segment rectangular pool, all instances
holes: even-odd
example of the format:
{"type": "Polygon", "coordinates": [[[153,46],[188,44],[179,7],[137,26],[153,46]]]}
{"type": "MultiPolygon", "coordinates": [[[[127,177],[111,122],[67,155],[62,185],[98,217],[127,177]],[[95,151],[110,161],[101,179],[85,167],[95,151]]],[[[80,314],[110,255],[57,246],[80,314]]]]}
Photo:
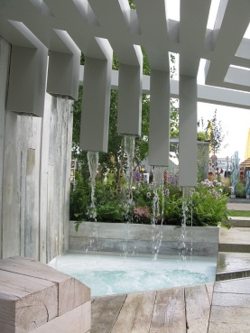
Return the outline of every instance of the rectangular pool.
{"type": "Polygon", "coordinates": [[[217,257],[202,257],[196,256],[188,257],[186,261],[182,261],[178,255],[174,256],[159,256],[156,261],[151,256],[141,255],[126,257],[120,254],[110,253],[84,253],[68,252],[57,257],[50,262],[49,265],[59,270],[76,278],[90,287],[92,296],[97,296],[118,294],[150,290],[156,290],[181,286],[194,285],[207,283],[215,281],[217,262],[217,257]]]}

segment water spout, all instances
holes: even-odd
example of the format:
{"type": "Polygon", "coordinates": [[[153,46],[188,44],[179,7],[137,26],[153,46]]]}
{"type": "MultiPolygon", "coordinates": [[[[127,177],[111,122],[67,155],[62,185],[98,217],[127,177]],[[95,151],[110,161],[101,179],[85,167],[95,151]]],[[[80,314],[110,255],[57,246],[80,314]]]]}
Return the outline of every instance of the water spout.
{"type": "Polygon", "coordinates": [[[161,246],[162,238],[162,228],[164,212],[164,196],[163,192],[164,182],[164,174],[165,168],[161,167],[156,167],[155,166],[154,171],[153,193],[154,193],[152,208],[152,217],[151,221],[152,227],[152,252],[154,260],[156,260],[161,246]],[[160,219],[162,224],[158,227],[157,223],[160,219]],[[161,206],[160,203],[160,198],[161,200],[161,206]]]}
{"type": "Polygon", "coordinates": [[[97,152],[88,152],[87,155],[89,170],[90,174],[91,192],[91,202],[89,214],[90,218],[92,221],[96,221],[96,215],[95,196],[95,181],[98,169],[99,153],[97,152]]]}
{"type": "MultiPolygon", "coordinates": [[[[130,238],[130,223],[132,222],[131,209],[133,201],[132,184],[133,186],[133,165],[134,161],[135,143],[135,136],[124,135],[124,150],[127,157],[127,161],[126,182],[127,180],[126,192],[125,217],[126,222],[127,220],[127,234],[126,241],[123,247],[123,251],[125,258],[129,253],[128,246],[128,242],[130,238]]],[[[135,248],[131,254],[135,254],[135,248]]]]}
{"type": "MultiPolygon", "coordinates": [[[[93,250],[95,250],[95,244],[97,244],[98,233],[97,220],[97,214],[95,202],[95,191],[96,177],[98,170],[99,153],[97,152],[90,152],[90,150],[87,154],[88,164],[90,174],[91,192],[91,202],[88,214],[89,216],[90,221],[96,222],[94,224],[94,225],[92,238],[90,242],[90,247],[93,247],[93,250]]],[[[87,247],[86,252],[89,251],[87,247]]]]}
{"type": "MultiPolygon", "coordinates": [[[[179,250],[180,250],[179,254],[183,262],[184,261],[185,262],[187,258],[186,259],[188,251],[186,239],[187,231],[187,221],[189,217],[191,222],[190,222],[192,227],[193,220],[192,201],[192,196],[194,192],[193,187],[188,186],[184,186],[182,190],[183,194],[182,211],[181,233],[180,240],[179,250]]],[[[192,243],[192,231],[191,234],[190,254],[192,257],[192,250],[193,252],[192,243]]]]}

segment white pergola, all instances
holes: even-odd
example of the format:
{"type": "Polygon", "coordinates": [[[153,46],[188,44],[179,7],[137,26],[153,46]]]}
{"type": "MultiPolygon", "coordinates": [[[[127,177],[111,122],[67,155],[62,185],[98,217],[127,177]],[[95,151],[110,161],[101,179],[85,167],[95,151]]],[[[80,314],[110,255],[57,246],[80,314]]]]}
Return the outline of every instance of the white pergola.
{"type": "Polygon", "coordinates": [[[118,129],[121,134],[140,135],[141,112],[141,98],[142,90],[151,95],[150,120],[149,155],[150,165],[168,165],[169,129],[169,100],[171,95],[180,99],[180,186],[192,186],[196,184],[196,121],[197,101],[247,108],[250,106],[250,40],[244,37],[250,21],[250,0],[221,0],[213,29],[208,29],[207,24],[212,0],[180,0],[180,21],[169,20],[167,0],[134,0],[137,10],[131,10],[127,0],[0,0],[0,35],[12,44],[12,49],[7,109],[11,111],[42,116],[45,91],[54,95],[62,95],[77,100],[79,81],[83,83],[83,106],[81,137],[81,145],[84,150],[99,151],[107,151],[109,105],[110,87],[117,87],[119,91],[118,112],[118,129]],[[179,53],[179,80],[170,80],[169,52],[179,53]],[[142,75],[143,58],[140,45],[144,47],[149,60],[151,71],[150,78],[142,75]],[[197,77],[201,60],[206,59],[205,74],[205,85],[197,85],[197,77]],[[113,51],[120,62],[119,73],[112,72],[112,63],[113,51]],[[83,70],[79,65],[80,51],[85,54],[84,80],[83,70]]]}

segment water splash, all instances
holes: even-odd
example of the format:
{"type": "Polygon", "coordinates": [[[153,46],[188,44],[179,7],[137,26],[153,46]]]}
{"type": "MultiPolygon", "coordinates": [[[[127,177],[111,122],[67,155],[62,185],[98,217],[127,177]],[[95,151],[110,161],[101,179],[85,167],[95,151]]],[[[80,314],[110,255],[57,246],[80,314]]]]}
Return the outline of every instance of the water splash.
{"type": "Polygon", "coordinates": [[[187,250],[188,252],[186,240],[187,230],[187,220],[190,213],[191,193],[190,187],[184,186],[182,190],[183,194],[182,209],[182,213],[181,232],[179,250],[179,254],[183,262],[185,262],[187,258],[187,250]]]}
{"type": "Polygon", "coordinates": [[[190,229],[191,227],[190,232],[190,261],[192,261],[193,255],[193,235],[192,231],[193,223],[193,202],[192,198],[194,193],[195,193],[195,189],[193,188],[191,188],[189,192],[190,200],[189,204],[190,210],[190,229]]]}
{"type": "Polygon", "coordinates": [[[162,230],[164,211],[164,195],[163,191],[164,183],[164,174],[165,168],[161,167],[155,167],[154,170],[153,194],[152,215],[151,221],[152,227],[152,253],[154,260],[156,260],[161,246],[163,234],[162,230]],[[161,221],[161,225],[156,225],[159,220],[161,221]],[[160,203],[160,197],[161,199],[161,206],[160,203]]]}
{"type": "MultiPolygon", "coordinates": [[[[135,145],[135,136],[125,135],[124,138],[124,150],[127,157],[127,161],[126,182],[127,182],[126,187],[126,194],[125,215],[125,219],[127,222],[127,234],[126,241],[123,246],[123,250],[124,256],[126,258],[129,253],[128,245],[130,237],[130,223],[132,222],[131,209],[133,201],[132,184],[133,186],[133,165],[134,161],[135,145]]],[[[131,254],[135,253],[135,248],[131,254]]]]}
{"type": "Polygon", "coordinates": [[[127,157],[127,170],[126,174],[127,182],[127,194],[128,204],[131,206],[133,198],[132,190],[133,178],[133,167],[135,148],[135,136],[124,135],[124,147],[125,153],[127,157]]]}
{"type": "MultiPolygon", "coordinates": [[[[96,176],[98,171],[99,153],[97,152],[90,152],[90,150],[87,154],[88,164],[90,174],[91,192],[91,203],[89,209],[88,214],[90,221],[96,222],[94,224],[94,225],[92,237],[90,241],[90,247],[94,250],[96,250],[95,245],[97,244],[98,234],[97,217],[97,213],[95,203],[95,192],[96,176]]],[[[87,247],[86,251],[87,253],[88,249],[87,247]]]]}

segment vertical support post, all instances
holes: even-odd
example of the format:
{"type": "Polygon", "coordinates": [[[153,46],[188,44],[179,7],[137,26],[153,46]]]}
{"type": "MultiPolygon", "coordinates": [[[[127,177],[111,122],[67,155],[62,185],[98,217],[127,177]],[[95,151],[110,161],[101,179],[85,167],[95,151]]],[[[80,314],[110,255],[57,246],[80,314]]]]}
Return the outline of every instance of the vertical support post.
{"type": "Polygon", "coordinates": [[[105,60],[86,57],[85,62],[83,88],[83,97],[81,123],[80,144],[81,149],[86,151],[107,152],[108,148],[109,113],[110,103],[111,78],[112,64],[112,54],[110,50],[110,56],[105,60]]]}
{"type": "Polygon", "coordinates": [[[180,105],[179,106],[179,142],[179,186],[197,186],[197,85],[196,78],[188,76],[180,75],[179,90],[180,105]]]}
{"type": "Polygon", "coordinates": [[[150,84],[150,112],[149,135],[149,164],[153,166],[168,166],[169,162],[170,139],[170,100],[170,83],[169,72],[151,69],[150,84]]]}
{"type": "Polygon", "coordinates": [[[118,133],[139,136],[141,135],[141,124],[142,102],[142,61],[143,63],[142,53],[138,52],[137,56],[139,65],[137,66],[124,64],[120,63],[119,73],[119,77],[118,110],[118,122],[117,126],[118,130],[118,133]]]}
{"type": "Polygon", "coordinates": [[[30,48],[12,45],[10,70],[7,106],[7,110],[22,114],[27,114],[42,117],[44,109],[45,90],[47,67],[47,61],[48,51],[43,45],[38,48],[30,48]]]}

